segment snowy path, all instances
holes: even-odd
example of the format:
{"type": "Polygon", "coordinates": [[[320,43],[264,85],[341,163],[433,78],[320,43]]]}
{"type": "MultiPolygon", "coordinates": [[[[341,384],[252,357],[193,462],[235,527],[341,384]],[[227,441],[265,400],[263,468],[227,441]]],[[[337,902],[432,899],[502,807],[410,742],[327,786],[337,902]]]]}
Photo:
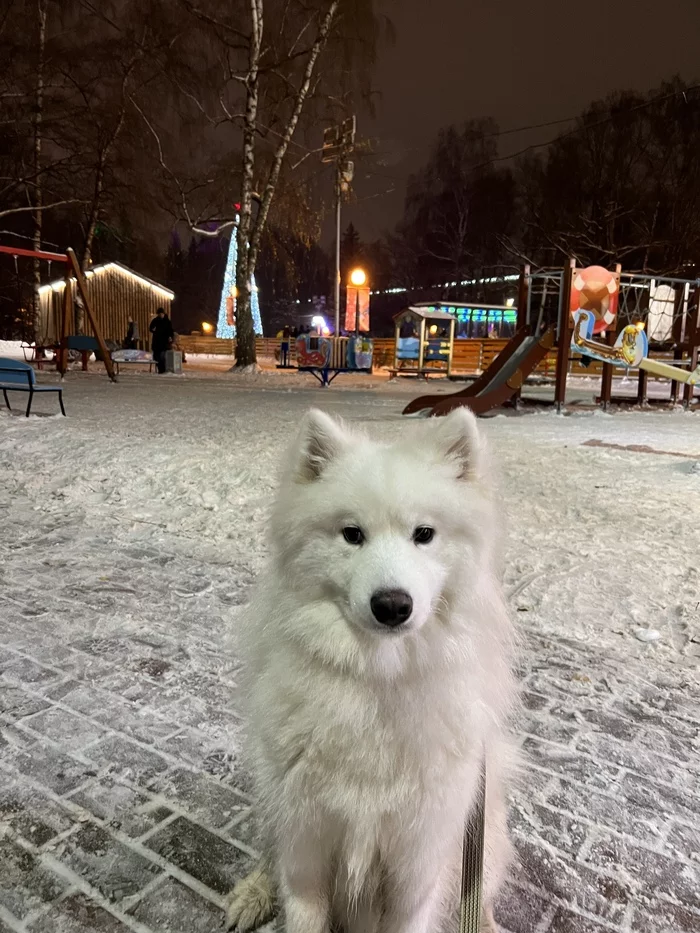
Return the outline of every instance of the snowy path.
{"type": "MultiPolygon", "coordinates": [[[[99,376],[76,374],[67,379],[67,419],[0,415],[0,933],[150,933],[208,933],[221,928],[223,896],[254,855],[246,781],[237,759],[236,662],[228,632],[264,557],[263,530],[278,457],[302,412],[312,403],[389,435],[400,431],[405,392],[276,388],[274,380],[243,389],[228,377],[149,378],[133,375],[114,387],[99,376]]],[[[508,528],[507,589],[524,637],[522,668],[527,708],[520,726],[529,760],[513,809],[513,825],[522,865],[499,908],[500,923],[511,933],[687,933],[700,929],[700,559],[700,414],[499,417],[483,422],[500,466],[508,528]],[[590,440],[689,454],[685,458],[582,445],[590,440]]]]}

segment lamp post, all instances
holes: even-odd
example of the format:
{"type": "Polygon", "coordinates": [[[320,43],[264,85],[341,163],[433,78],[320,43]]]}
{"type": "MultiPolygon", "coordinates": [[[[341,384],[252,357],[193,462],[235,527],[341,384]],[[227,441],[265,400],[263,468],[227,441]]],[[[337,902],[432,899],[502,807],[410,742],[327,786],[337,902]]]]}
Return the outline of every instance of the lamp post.
{"type": "Polygon", "coordinates": [[[322,151],[322,163],[335,163],[336,225],[334,299],[335,309],[335,336],[340,333],[340,288],[341,284],[340,265],[341,217],[342,196],[348,194],[354,173],[354,164],[347,159],[354,149],[356,129],[356,117],[352,115],[339,124],[324,129],[324,141],[322,151]]]}

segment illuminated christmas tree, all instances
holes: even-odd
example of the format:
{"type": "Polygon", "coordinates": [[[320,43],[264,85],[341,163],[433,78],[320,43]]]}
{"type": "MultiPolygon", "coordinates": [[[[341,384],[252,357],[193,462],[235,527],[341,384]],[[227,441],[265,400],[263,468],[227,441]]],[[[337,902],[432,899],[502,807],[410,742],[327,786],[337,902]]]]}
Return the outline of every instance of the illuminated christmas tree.
{"type": "MultiPolygon", "coordinates": [[[[236,277],[237,255],[237,238],[234,233],[230,240],[220,304],[216,335],[219,338],[233,338],[236,334],[235,318],[236,308],[236,277]]],[[[251,280],[251,308],[255,335],[263,334],[259,305],[258,291],[254,275],[251,280]]]]}

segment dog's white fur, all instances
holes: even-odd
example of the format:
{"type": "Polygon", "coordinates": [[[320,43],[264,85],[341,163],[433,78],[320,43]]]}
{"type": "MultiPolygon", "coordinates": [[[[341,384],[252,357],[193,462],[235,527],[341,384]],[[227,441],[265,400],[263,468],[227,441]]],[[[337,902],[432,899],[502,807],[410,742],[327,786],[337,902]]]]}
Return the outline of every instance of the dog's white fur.
{"type": "Polygon", "coordinates": [[[309,413],[289,459],[271,522],[271,560],[245,616],[241,633],[249,702],[250,762],[254,772],[271,878],[259,870],[235,888],[228,917],[239,930],[251,929],[270,914],[275,886],[289,933],[438,933],[458,902],[463,827],[475,802],[483,756],[487,771],[485,902],[490,903],[511,857],[505,821],[504,782],[510,759],[506,727],[513,703],[512,630],[500,591],[497,551],[498,518],[492,496],[489,468],[475,418],[464,409],[416,426],[393,445],[380,445],[349,431],[319,411],[309,413]],[[402,589],[413,597],[413,616],[397,630],[380,626],[369,607],[372,594],[383,589],[402,589]],[[361,546],[346,543],[341,530],[347,525],[360,526],[366,539],[361,546]],[[413,530],[425,525],[436,529],[430,544],[414,544],[413,530]]]}

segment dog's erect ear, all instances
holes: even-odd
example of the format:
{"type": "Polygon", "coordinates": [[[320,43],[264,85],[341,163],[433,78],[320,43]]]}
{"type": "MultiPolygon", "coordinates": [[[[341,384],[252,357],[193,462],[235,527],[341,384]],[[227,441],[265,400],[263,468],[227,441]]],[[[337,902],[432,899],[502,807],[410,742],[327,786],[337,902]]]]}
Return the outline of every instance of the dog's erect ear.
{"type": "Polygon", "coordinates": [[[439,451],[445,459],[455,463],[458,471],[458,478],[468,481],[473,481],[480,478],[483,452],[483,444],[474,414],[466,407],[458,407],[445,417],[431,419],[429,424],[433,434],[433,440],[437,442],[439,451]]]}
{"type": "Polygon", "coordinates": [[[343,452],[347,447],[348,439],[341,426],[329,416],[319,410],[312,409],[305,416],[302,422],[298,442],[294,477],[297,482],[307,483],[312,482],[319,478],[329,463],[343,452]]]}

